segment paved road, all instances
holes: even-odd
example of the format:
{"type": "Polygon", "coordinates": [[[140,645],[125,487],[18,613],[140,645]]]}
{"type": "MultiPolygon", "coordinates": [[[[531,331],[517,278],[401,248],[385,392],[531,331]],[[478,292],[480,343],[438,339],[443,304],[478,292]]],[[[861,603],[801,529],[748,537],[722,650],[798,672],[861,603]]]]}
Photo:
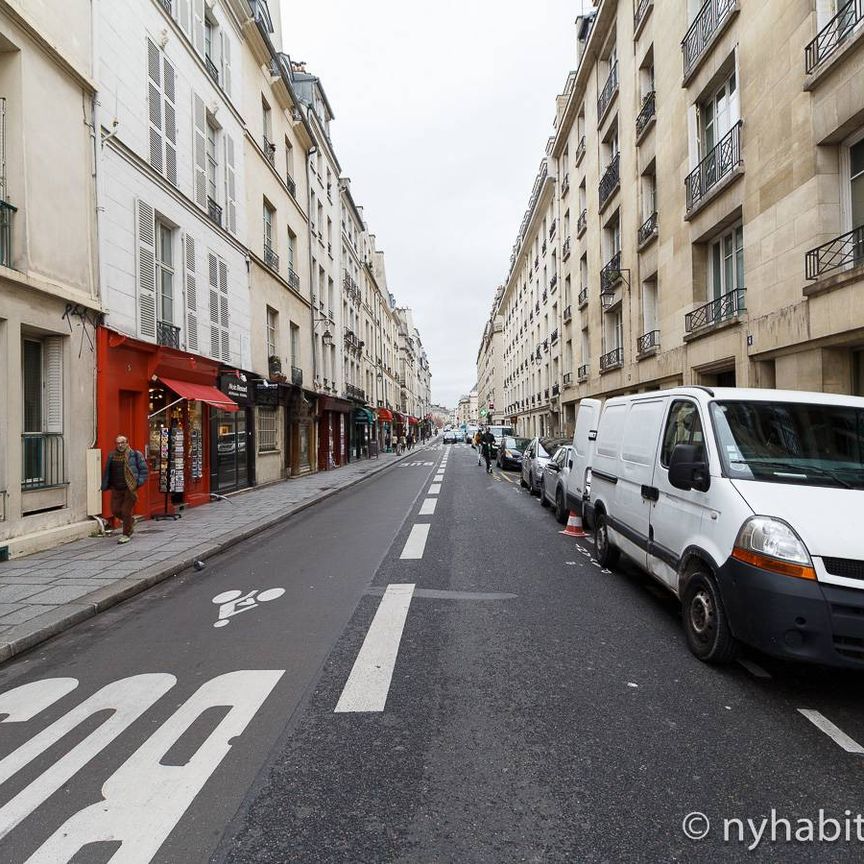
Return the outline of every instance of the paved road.
{"type": "MultiPolygon", "coordinates": [[[[785,664],[753,654],[728,669],[707,668],[687,653],[674,602],[634,571],[604,572],[591,559],[591,544],[562,536],[552,516],[518,486],[516,475],[482,472],[472,449],[457,445],[418,452],[414,459],[291,520],[273,531],[94,620],[0,670],[0,740],[0,862],[227,864],[299,862],[440,864],[451,862],[861,861],[864,855],[854,818],[863,809],[860,753],[848,752],[864,740],[861,676],[785,664]],[[712,824],[705,840],[690,841],[681,829],[685,814],[705,813],[712,824]],[[832,843],[806,842],[808,818],[818,838],[820,809],[829,838],[837,817],[842,839],[832,843]],[[785,842],[786,819],[796,842],[785,842]]],[[[690,829],[705,830],[697,815],[690,829]]]]}

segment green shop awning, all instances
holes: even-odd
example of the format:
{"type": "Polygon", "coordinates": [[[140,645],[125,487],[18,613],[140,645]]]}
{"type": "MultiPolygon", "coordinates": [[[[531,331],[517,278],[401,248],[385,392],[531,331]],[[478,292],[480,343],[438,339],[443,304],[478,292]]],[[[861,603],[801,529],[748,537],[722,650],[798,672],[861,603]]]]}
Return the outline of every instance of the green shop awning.
{"type": "Polygon", "coordinates": [[[354,422],[359,423],[373,424],[375,421],[374,413],[369,409],[360,407],[355,409],[353,413],[353,418],[354,422]]]}

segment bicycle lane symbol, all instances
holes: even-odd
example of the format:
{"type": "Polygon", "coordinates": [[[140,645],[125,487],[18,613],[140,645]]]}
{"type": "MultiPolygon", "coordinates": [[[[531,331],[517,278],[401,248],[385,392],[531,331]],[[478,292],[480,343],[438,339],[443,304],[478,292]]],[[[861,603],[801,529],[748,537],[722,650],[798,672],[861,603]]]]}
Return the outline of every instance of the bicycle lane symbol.
{"type": "Polygon", "coordinates": [[[256,588],[244,595],[241,590],[230,590],[221,593],[212,598],[212,603],[219,605],[218,620],[212,625],[216,628],[225,627],[230,623],[229,619],[243,612],[257,608],[260,604],[279,598],[286,592],[284,588],[271,588],[260,592],[256,588]]]}

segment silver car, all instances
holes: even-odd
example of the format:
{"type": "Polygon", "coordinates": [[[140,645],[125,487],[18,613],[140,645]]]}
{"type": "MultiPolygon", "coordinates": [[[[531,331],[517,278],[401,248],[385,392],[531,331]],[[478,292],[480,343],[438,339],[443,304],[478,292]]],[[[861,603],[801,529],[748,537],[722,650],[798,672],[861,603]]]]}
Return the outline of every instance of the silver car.
{"type": "Polygon", "coordinates": [[[523,488],[527,488],[533,496],[539,493],[543,470],[548,462],[555,454],[559,448],[570,444],[570,439],[563,438],[535,437],[523,453],[520,482],[523,488]]]}
{"type": "Polygon", "coordinates": [[[568,516],[567,501],[567,488],[568,476],[572,467],[572,445],[567,445],[559,448],[543,469],[540,485],[540,502],[543,507],[553,506],[556,519],[561,524],[566,524],[568,516]]]}

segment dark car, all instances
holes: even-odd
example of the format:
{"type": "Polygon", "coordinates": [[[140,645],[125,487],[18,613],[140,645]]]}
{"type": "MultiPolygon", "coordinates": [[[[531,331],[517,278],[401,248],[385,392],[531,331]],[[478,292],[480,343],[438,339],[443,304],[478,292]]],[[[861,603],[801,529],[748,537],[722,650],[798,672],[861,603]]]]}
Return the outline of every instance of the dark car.
{"type": "Polygon", "coordinates": [[[522,462],[522,454],[525,449],[530,443],[530,439],[510,436],[503,436],[497,448],[496,463],[499,468],[506,468],[510,467],[520,469],[522,462]]]}

